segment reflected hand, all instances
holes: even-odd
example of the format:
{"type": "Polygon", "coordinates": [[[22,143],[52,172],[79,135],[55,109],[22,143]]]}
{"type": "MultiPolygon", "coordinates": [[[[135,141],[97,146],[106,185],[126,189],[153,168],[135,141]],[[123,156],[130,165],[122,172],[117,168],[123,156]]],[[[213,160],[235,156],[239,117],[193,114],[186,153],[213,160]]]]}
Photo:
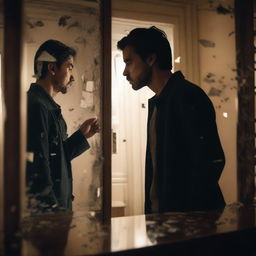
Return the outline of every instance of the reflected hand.
{"type": "Polygon", "coordinates": [[[91,118],[85,121],[84,122],[80,127],[79,129],[86,138],[88,138],[92,137],[95,133],[99,132],[99,120],[96,118],[91,118]]]}

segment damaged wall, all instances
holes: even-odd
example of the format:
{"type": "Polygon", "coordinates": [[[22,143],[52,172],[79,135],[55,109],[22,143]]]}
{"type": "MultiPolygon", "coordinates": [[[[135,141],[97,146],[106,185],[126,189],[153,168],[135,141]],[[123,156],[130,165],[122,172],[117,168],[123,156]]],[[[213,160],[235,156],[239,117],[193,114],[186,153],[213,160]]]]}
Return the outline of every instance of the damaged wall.
{"type": "Polygon", "coordinates": [[[226,158],[226,164],[220,180],[220,184],[227,204],[237,200],[237,168],[236,163],[237,159],[236,154],[237,108],[237,85],[235,35],[235,24],[233,12],[234,0],[211,1],[205,0],[200,3],[198,7],[199,59],[200,57],[200,84],[212,101],[215,107],[218,128],[226,158]]]}
{"type": "MultiPolygon", "coordinates": [[[[74,73],[75,81],[72,86],[65,95],[57,95],[55,99],[57,103],[61,106],[63,116],[67,123],[69,136],[76,131],[82,122],[89,118],[96,116],[101,120],[101,67],[101,59],[100,8],[98,1],[85,1],[77,0],[72,2],[55,0],[50,2],[46,1],[26,0],[25,5],[24,50],[24,70],[27,90],[31,82],[35,82],[33,70],[33,62],[35,53],[39,46],[45,41],[49,39],[56,39],[74,48],[77,52],[74,64],[74,73]]],[[[101,136],[98,134],[89,139],[90,149],[72,161],[73,175],[73,188],[75,199],[73,206],[74,210],[101,210],[102,206],[102,159],[101,136]]]]}

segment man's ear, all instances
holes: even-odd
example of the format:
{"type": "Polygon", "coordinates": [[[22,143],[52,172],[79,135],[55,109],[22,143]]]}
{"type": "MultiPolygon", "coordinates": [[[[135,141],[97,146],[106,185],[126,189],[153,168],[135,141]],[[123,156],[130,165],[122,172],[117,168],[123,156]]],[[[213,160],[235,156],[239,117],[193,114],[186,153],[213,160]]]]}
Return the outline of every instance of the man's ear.
{"type": "Polygon", "coordinates": [[[148,65],[152,67],[153,65],[154,63],[155,65],[156,59],[156,54],[154,53],[152,54],[151,54],[147,57],[146,61],[148,65]]]}
{"type": "Polygon", "coordinates": [[[49,63],[48,66],[48,70],[51,75],[55,75],[55,72],[56,68],[54,63],[49,63]]]}

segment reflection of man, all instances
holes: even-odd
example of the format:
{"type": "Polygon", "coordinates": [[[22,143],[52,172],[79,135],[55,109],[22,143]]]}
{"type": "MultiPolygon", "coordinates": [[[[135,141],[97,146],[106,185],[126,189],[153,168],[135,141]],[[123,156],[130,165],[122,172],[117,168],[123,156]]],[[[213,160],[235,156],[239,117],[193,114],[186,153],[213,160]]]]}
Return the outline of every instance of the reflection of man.
{"type": "Polygon", "coordinates": [[[123,51],[123,58],[126,65],[123,74],[132,85],[134,91],[146,86],[156,93],[154,97],[149,100],[148,131],[148,137],[146,159],[145,213],[157,212],[203,210],[222,208],[225,204],[218,182],[225,163],[224,154],[220,143],[215,120],[215,113],[212,103],[202,89],[186,80],[180,71],[172,73],[171,48],[164,32],[153,26],[147,29],[139,28],[133,30],[118,42],[117,47],[123,51]]]}
{"type": "Polygon", "coordinates": [[[32,251],[37,251],[32,255],[46,255],[61,256],[65,255],[65,250],[67,245],[70,227],[72,220],[73,216],[72,212],[56,212],[52,213],[46,213],[42,215],[35,215],[24,218],[21,223],[21,229],[22,237],[24,242],[23,246],[30,256],[32,251]],[[34,245],[32,250],[30,244],[34,245]]]}
{"type": "Polygon", "coordinates": [[[38,211],[48,211],[56,209],[72,209],[72,181],[71,160],[82,153],[90,147],[86,139],[95,134],[99,130],[98,120],[94,118],[86,120],[76,132],[69,137],[67,135],[67,127],[61,113],[61,107],[52,99],[59,92],[65,94],[68,88],[74,80],[72,73],[73,67],[73,58],[76,54],[75,50],[55,40],[48,40],[41,45],[35,54],[34,65],[35,74],[37,78],[36,83],[32,83],[28,93],[28,119],[27,142],[28,159],[27,164],[27,181],[29,200],[29,207],[38,211]]]}

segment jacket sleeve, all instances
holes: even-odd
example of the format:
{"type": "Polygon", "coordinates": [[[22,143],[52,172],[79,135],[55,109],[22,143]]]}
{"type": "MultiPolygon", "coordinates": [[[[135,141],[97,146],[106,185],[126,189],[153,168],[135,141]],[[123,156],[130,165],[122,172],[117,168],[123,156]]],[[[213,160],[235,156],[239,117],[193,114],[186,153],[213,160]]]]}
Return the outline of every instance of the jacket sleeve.
{"type": "Polygon", "coordinates": [[[49,159],[48,124],[48,116],[47,109],[42,105],[38,104],[28,105],[28,120],[27,131],[27,154],[31,157],[27,157],[27,183],[28,189],[29,203],[29,208],[35,208],[41,211],[47,210],[50,208],[58,206],[57,200],[53,190],[53,184],[51,174],[49,159]]]}
{"type": "Polygon", "coordinates": [[[64,141],[65,150],[70,161],[71,160],[78,156],[90,148],[89,144],[87,140],[81,132],[82,131],[78,130],[77,131],[64,141]]]}

